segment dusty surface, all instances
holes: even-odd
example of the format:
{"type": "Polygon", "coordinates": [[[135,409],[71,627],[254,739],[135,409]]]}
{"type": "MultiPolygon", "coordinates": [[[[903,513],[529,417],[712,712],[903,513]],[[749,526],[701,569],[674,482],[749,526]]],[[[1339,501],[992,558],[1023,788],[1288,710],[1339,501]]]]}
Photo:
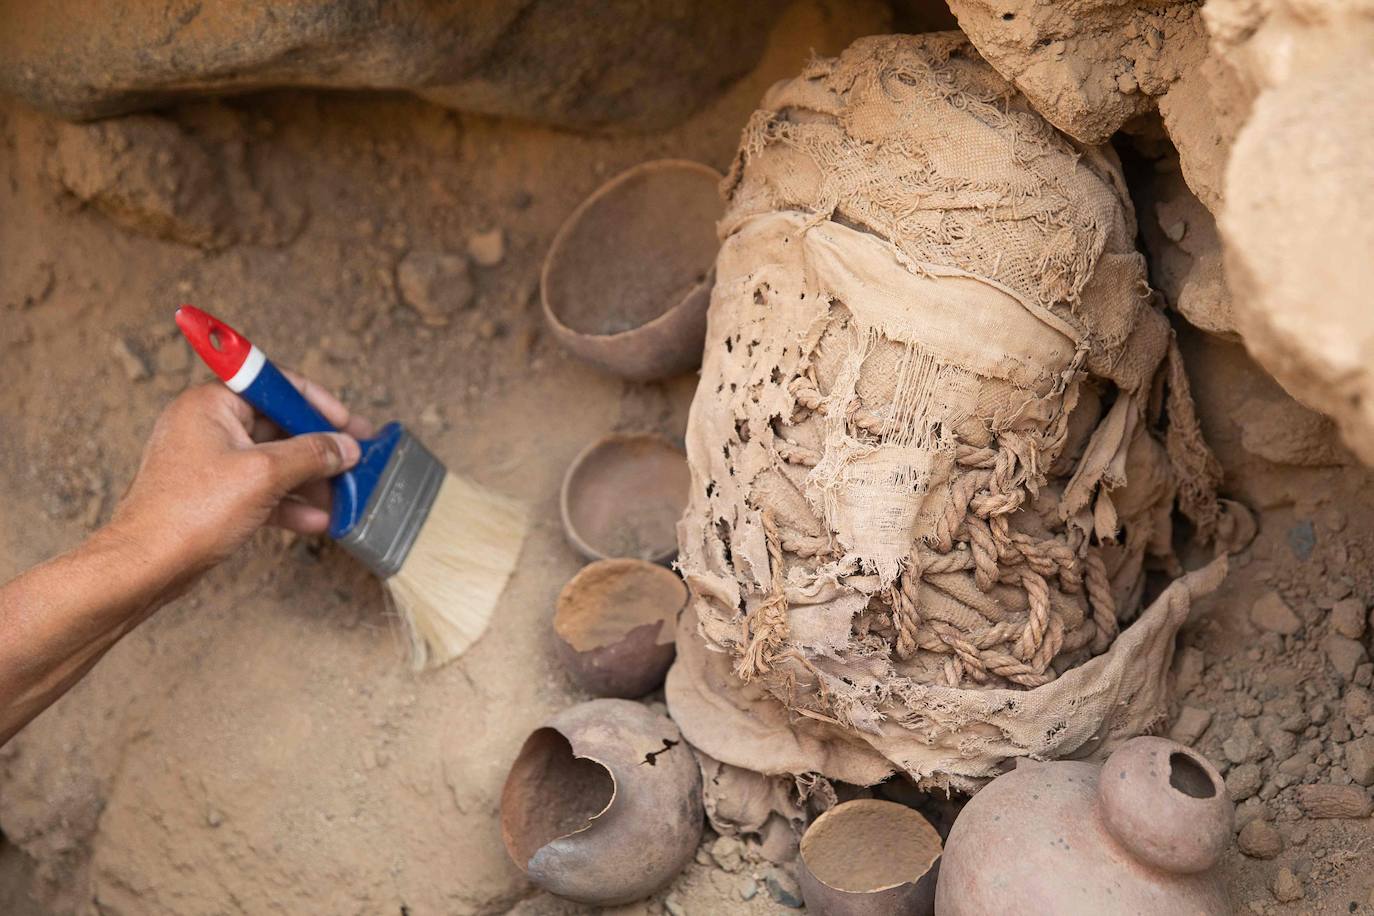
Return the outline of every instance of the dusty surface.
{"type": "MultiPolygon", "coordinates": [[[[781,19],[759,70],[675,130],[636,138],[598,139],[448,112],[416,101],[288,92],[185,106],[149,120],[70,129],[6,100],[0,108],[0,350],[0,578],[67,547],[109,515],[158,408],[186,384],[204,377],[174,333],[170,309],[186,299],[242,324],[270,352],[342,391],[361,411],[410,423],[454,468],[530,501],[540,520],[491,634],[460,663],[420,678],[409,674],[377,584],[332,546],[267,534],[127,639],[78,688],[0,753],[0,911],[19,914],[122,913],[578,913],[579,908],[531,891],[505,856],[496,827],[496,801],[506,767],[530,729],[578,697],[554,659],[549,620],[558,588],[582,565],[559,531],[556,491],[564,466],[591,439],[613,429],[681,434],[694,380],[626,385],[569,360],[544,334],[537,306],[537,264],[562,219],[603,179],[643,159],[675,155],[727,167],[744,121],[772,81],[795,74],[810,52],[835,54],[857,36],[889,29],[879,5],[804,2],[781,19]],[[470,282],[470,297],[422,281],[403,297],[396,272],[407,256],[470,282]]],[[[1181,640],[1176,727],[1221,767],[1241,805],[1242,846],[1224,864],[1239,910],[1284,913],[1374,912],[1373,834],[1363,781],[1374,782],[1368,607],[1374,597],[1374,496],[1327,423],[1293,402],[1238,347],[1189,333],[1184,343],[1207,434],[1228,471],[1223,491],[1256,509],[1260,533],[1181,640]]],[[[740,844],[707,834],[701,852],[668,892],[618,913],[769,913],[795,903],[795,885],[740,844]]],[[[1159,103],[1194,195],[1215,213],[1228,135],[1205,108],[1226,94],[1201,82],[1192,107],[1169,108],[1187,75],[1159,103]]],[[[1152,261],[1153,279],[1189,315],[1187,265],[1162,266],[1163,242],[1195,241],[1192,204],[1160,208],[1133,177],[1152,261]]],[[[1204,261],[1209,249],[1180,243],[1178,256],[1204,261]]],[[[1270,119],[1292,104],[1276,97],[1270,119]]]]}

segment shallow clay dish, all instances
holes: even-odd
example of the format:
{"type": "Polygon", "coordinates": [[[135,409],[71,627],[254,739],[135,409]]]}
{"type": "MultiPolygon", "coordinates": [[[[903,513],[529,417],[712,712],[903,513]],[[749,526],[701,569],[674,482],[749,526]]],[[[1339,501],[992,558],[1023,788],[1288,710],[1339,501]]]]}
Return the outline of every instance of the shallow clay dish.
{"type": "Polygon", "coordinates": [[[723,209],[717,186],[722,176],[708,166],[685,160],[657,160],[635,166],[602,185],[569,216],[556,235],[545,260],[541,276],[541,294],[546,320],[560,343],[579,358],[627,379],[650,380],[681,374],[700,366],[718,241],[714,227],[723,209]]]}
{"type": "Polygon", "coordinates": [[[928,916],[933,913],[939,859],[943,847],[938,833],[920,813],[901,804],[877,799],[859,799],[832,807],[813,822],[801,840],[798,876],[808,912],[830,916],[928,916]]]}
{"type": "Polygon", "coordinates": [[[592,560],[627,557],[666,564],[677,553],[676,524],[686,508],[691,480],[685,455],[661,437],[649,434],[613,434],[593,443],[574,460],[564,478],[560,500],[563,525],[570,543],[584,556],[592,560]]]}
{"type": "Polygon", "coordinates": [[[686,586],[678,576],[662,566],[642,560],[621,558],[594,562],[585,567],[560,591],[553,620],[560,655],[568,671],[582,688],[599,697],[639,698],[660,685],[675,656],[674,635],[677,616],[689,597],[686,586]]]}
{"type": "Polygon", "coordinates": [[[644,898],[667,884],[694,857],[703,829],[702,782],[696,759],[673,722],[637,703],[616,699],[597,699],[564,710],[530,735],[509,771],[501,796],[501,826],[504,843],[513,861],[541,889],[583,903],[608,906],[644,898]]]}

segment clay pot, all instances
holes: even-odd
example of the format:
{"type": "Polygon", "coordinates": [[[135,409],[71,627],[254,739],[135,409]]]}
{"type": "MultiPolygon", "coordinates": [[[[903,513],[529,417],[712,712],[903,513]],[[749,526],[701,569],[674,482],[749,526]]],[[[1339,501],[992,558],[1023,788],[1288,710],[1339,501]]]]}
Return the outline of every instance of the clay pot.
{"type": "Polygon", "coordinates": [[[674,632],[678,614],[687,602],[688,592],[682,580],[667,568],[638,559],[612,559],[590,563],[565,585],[558,596],[553,624],[562,661],[578,685],[595,696],[637,698],[660,686],[675,656],[674,632]]]}
{"type": "Polygon", "coordinates": [[[722,212],[718,172],[702,164],[683,160],[656,160],[633,167],[602,185],[570,215],[554,238],[541,272],[541,294],[546,320],[556,339],[575,356],[627,379],[644,381],[681,374],[700,366],[718,241],[714,227],[722,212]]]}
{"type": "Polygon", "coordinates": [[[968,916],[993,912],[1053,912],[1057,914],[1190,914],[1231,912],[1220,876],[1211,871],[1230,842],[1233,810],[1220,775],[1208,761],[1190,748],[1164,738],[1142,737],[1123,744],[1102,766],[1072,761],[1049,763],[1022,762],[973,796],[956,821],[946,844],[935,903],[938,916],[968,916]]]}
{"type": "Polygon", "coordinates": [[[564,529],[570,543],[588,560],[628,557],[663,563],[669,562],[677,552],[676,525],[687,505],[690,476],[685,455],[660,436],[648,434],[613,434],[590,444],[571,464],[563,481],[560,504],[564,529]]]}
{"type": "Polygon", "coordinates": [[[832,807],[813,822],[801,839],[798,876],[808,912],[822,916],[930,916],[933,912],[941,842],[938,834],[920,813],[901,804],[877,799],[858,799],[832,807]]]}
{"type": "Polygon", "coordinates": [[[635,702],[599,698],[562,711],[528,737],[510,770],[501,797],[502,836],[510,856],[535,886],[581,903],[610,906],[644,898],[666,885],[693,858],[704,827],[700,768],[674,723],[635,702]]]}

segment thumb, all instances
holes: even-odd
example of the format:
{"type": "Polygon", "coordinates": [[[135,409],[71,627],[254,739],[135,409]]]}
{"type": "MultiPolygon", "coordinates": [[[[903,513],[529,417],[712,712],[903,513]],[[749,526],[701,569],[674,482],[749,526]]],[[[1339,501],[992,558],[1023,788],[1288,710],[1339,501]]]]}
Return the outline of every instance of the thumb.
{"type": "Polygon", "coordinates": [[[279,493],[286,494],[308,482],[334,476],[352,467],[360,458],[360,446],[353,437],[341,433],[312,433],[266,443],[257,447],[271,458],[270,464],[272,481],[279,493]]]}

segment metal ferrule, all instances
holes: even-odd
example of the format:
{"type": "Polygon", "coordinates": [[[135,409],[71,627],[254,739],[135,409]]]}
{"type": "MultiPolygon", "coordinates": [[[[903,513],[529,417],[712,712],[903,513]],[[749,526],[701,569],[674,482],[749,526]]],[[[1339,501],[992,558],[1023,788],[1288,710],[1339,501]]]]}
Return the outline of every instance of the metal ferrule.
{"type": "Polygon", "coordinates": [[[389,577],[400,569],[426,520],[446,474],[445,466],[417,440],[407,432],[403,431],[359,520],[346,535],[337,540],[342,546],[380,577],[389,577]]]}

